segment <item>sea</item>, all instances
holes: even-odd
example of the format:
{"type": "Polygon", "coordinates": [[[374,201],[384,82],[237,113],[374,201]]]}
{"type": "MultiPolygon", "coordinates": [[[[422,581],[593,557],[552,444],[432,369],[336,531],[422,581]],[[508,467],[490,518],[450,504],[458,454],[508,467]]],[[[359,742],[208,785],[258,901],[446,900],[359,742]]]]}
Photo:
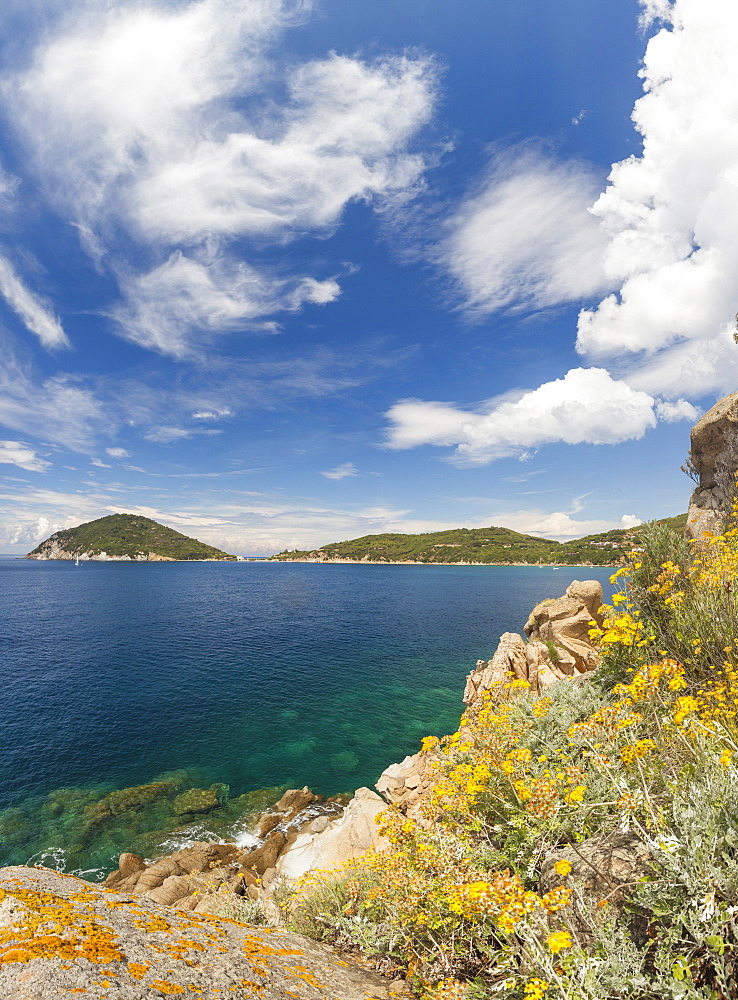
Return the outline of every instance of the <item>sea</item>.
{"type": "Polygon", "coordinates": [[[502,631],[521,631],[532,607],[543,598],[560,596],[573,579],[600,579],[609,598],[609,568],[180,562],[176,563],[36,562],[5,557],[0,566],[0,865],[39,863],[99,880],[115,867],[122,850],[152,857],[202,839],[234,838],[245,845],[253,842],[250,826],[255,815],[277,799],[285,788],[306,786],[328,797],[373,784],[387,766],[417,751],[422,737],[453,732],[459,721],[465,677],[479,659],[490,659],[502,631]]]}

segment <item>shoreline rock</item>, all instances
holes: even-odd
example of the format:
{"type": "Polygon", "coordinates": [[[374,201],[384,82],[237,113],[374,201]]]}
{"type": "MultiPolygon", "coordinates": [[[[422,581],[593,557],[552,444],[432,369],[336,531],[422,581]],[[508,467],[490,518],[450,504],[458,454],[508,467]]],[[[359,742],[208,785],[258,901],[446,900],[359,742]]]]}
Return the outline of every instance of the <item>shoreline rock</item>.
{"type": "Polygon", "coordinates": [[[109,996],[109,990],[128,1000],[139,1000],[166,995],[234,995],[262,1000],[388,1000],[397,994],[386,979],[343,958],[331,948],[287,931],[250,926],[230,919],[163,908],[152,901],[109,890],[51,870],[17,866],[0,870],[0,995],[15,1000],[43,1000],[79,992],[91,997],[109,996]]]}
{"type": "Polygon", "coordinates": [[[692,473],[698,477],[698,481],[690,499],[686,532],[688,538],[701,539],[705,530],[719,535],[726,516],[730,513],[731,503],[735,493],[735,474],[738,467],[738,392],[719,400],[694,426],[691,433],[691,445],[688,463],[692,473]]]}

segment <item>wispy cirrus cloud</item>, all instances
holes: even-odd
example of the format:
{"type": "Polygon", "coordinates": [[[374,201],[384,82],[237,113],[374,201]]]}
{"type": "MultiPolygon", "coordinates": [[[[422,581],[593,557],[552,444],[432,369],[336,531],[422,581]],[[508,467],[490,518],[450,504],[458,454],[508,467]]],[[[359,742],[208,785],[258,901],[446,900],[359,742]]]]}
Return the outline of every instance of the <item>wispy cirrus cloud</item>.
{"type": "Polygon", "coordinates": [[[322,472],[321,475],[326,478],[332,480],[340,480],[351,477],[355,477],[359,475],[359,471],[352,462],[347,462],[332,469],[322,472]]]}
{"type": "Polygon", "coordinates": [[[111,433],[116,426],[116,419],[87,380],[63,374],[44,379],[35,374],[29,365],[22,364],[14,355],[7,340],[3,345],[3,363],[0,367],[0,424],[24,435],[30,435],[42,441],[60,445],[73,451],[88,452],[99,435],[104,432],[111,433]]]}
{"type": "Polygon", "coordinates": [[[55,24],[35,52],[30,67],[5,80],[5,95],[36,174],[52,204],[75,223],[91,256],[119,280],[122,298],[109,312],[120,335],[159,353],[185,358],[218,333],[264,328],[278,313],[331,302],[340,293],[335,277],[291,272],[263,261],[260,249],[312,234],[323,237],[335,229],[348,202],[380,200],[416,187],[427,163],[411,144],[432,113],[438,85],[434,62],[417,54],[365,59],[335,55],[286,66],[274,59],[273,47],[284,31],[308,17],[312,4],[295,0],[210,0],[174,6],[119,0],[98,6],[77,2],[62,24],[55,24]]]}
{"type": "Polygon", "coordinates": [[[68,338],[50,303],[31,290],[20,278],[7,256],[0,252],[0,293],[10,307],[19,317],[28,330],[37,335],[42,344],[48,348],[71,347],[68,338]]]}
{"type": "Polygon", "coordinates": [[[607,237],[589,209],[601,189],[601,178],[592,166],[575,162],[562,162],[538,144],[524,144],[495,152],[473,192],[445,220],[446,235],[432,256],[451,277],[464,310],[476,319],[500,310],[542,309],[591,297],[608,285],[602,261],[607,237]]]}
{"type": "Polygon", "coordinates": [[[45,472],[51,467],[51,463],[38,456],[35,449],[21,442],[5,440],[0,442],[0,464],[12,464],[28,471],[39,472],[45,472]]]}

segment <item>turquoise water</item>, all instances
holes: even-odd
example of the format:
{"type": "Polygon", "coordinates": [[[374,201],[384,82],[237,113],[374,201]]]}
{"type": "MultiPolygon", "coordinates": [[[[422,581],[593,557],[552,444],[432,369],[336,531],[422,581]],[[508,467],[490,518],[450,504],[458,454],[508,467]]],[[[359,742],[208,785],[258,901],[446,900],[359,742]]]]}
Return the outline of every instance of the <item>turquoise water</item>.
{"type": "Polygon", "coordinates": [[[465,676],[479,658],[490,658],[502,631],[519,631],[536,601],[561,594],[572,579],[598,578],[605,584],[611,570],[588,568],[380,566],[252,563],[95,563],[39,562],[4,559],[0,561],[0,728],[0,864],[40,860],[66,870],[106,872],[122,849],[150,854],[197,836],[239,833],[249,824],[242,817],[272,801],[282,788],[306,785],[328,796],[374,782],[386,766],[415,751],[423,735],[452,732],[458,723],[465,676]],[[207,812],[188,812],[183,792],[202,788],[207,812]]]}

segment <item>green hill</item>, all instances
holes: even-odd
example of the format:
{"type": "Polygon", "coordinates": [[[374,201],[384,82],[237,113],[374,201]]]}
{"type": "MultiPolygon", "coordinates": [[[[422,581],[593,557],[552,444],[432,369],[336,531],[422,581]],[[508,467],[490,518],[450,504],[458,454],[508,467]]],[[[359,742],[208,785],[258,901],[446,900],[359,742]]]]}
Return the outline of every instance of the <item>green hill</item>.
{"type": "MultiPolygon", "coordinates": [[[[462,528],[424,534],[409,534],[391,533],[363,536],[353,540],[329,544],[313,551],[284,551],[269,558],[280,561],[321,561],[344,560],[374,562],[414,562],[440,564],[469,563],[518,564],[522,563],[568,565],[588,564],[597,565],[611,565],[638,543],[639,528],[614,530],[562,543],[525,534],[501,527],[474,529],[462,528]]],[[[660,521],[681,532],[686,525],[686,514],[660,521]]]]}
{"type": "Polygon", "coordinates": [[[127,514],[114,514],[68,529],[56,532],[33,550],[24,558],[37,559],[73,559],[78,558],[95,559],[106,558],[139,560],[233,560],[237,558],[216,548],[189,537],[143,516],[127,514]]]}

